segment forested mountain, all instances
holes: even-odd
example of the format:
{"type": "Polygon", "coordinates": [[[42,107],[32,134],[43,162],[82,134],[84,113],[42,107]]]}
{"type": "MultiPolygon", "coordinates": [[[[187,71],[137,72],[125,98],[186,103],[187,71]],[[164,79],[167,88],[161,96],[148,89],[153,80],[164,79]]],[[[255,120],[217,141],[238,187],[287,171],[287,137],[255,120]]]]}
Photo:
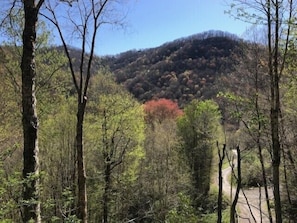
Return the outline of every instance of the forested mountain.
{"type": "Polygon", "coordinates": [[[142,50],[133,50],[116,55],[103,58],[103,63],[108,65],[116,77],[117,82],[122,84],[137,98],[141,101],[146,101],[155,98],[166,98],[178,101],[180,105],[184,105],[188,102],[195,98],[208,99],[215,97],[218,92],[221,88],[221,79],[225,79],[234,69],[241,59],[242,52],[242,48],[245,43],[240,39],[234,35],[220,31],[210,31],[169,42],[155,48],[142,50]]]}
{"type": "Polygon", "coordinates": [[[95,52],[99,28],[104,24],[121,25],[126,14],[121,18],[118,13],[120,1],[59,1],[29,0],[25,1],[4,1],[0,18],[1,45],[0,52],[0,222],[87,222],[184,223],[240,222],[244,219],[250,222],[296,222],[297,204],[297,108],[296,103],[297,87],[297,37],[297,7],[295,1],[231,1],[229,15],[255,25],[247,32],[249,43],[231,34],[218,31],[210,31],[166,43],[153,49],[133,50],[112,56],[96,57],[95,52]],[[62,47],[52,47],[52,42],[61,43],[62,47]],[[76,49],[67,44],[75,41],[76,49]]]}

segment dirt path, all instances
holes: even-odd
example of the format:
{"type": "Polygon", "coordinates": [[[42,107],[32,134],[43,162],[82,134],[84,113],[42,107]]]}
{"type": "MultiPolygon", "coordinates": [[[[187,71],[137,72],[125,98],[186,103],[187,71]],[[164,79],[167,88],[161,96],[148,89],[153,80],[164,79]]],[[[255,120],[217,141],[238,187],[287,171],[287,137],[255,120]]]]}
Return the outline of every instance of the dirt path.
{"type": "MultiPolygon", "coordinates": [[[[252,188],[250,189],[245,189],[244,192],[247,198],[250,208],[249,207],[242,191],[240,192],[237,207],[237,211],[239,216],[238,221],[240,223],[269,223],[269,219],[267,213],[264,188],[261,188],[261,193],[259,188],[252,188]]],[[[233,200],[236,188],[234,186],[232,189],[229,180],[232,169],[230,166],[222,171],[223,179],[223,192],[232,199],[229,200],[233,200]],[[232,193],[232,198],[231,196],[232,193]]],[[[236,162],[236,151],[237,150],[233,151],[234,155],[234,162],[236,162]]],[[[271,198],[272,195],[272,189],[269,189],[269,194],[271,198]]]]}

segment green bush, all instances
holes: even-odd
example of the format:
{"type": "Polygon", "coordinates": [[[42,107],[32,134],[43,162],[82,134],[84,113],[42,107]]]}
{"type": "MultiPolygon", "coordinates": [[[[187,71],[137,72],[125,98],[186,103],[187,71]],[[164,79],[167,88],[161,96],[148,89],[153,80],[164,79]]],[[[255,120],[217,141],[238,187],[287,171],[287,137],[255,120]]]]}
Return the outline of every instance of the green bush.
{"type": "MultiPolygon", "coordinates": [[[[245,154],[242,154],[242,166],[241,170],[242,174],[242,186],[245,187],[255,187],[262,186],[264,185],[263,181],[261,164],[259,158],[258,158],[256,153],[253,153],[249,152],[245,154]]],[[[270,172],[268,164],[265,164],[265,169],[267,178],[270,174],[270,172]]]]}
{"type": "MultiPolygon", "coordinates": [[[[199,223],[208,223],[217,222],[217,217],[218,219],[217,213],[213,213],[209,214],[206,214],[202,216],[198,222],[199,223]]],[[[229,223],[230,221],[230,211],[229,209],[225,209],[222,214],[222,223],[229,223]]]]}
{"type": "Polygon", "coordinates": [[[174,209],[170,210],[166,217],[166,219],[165,223],[185,223],[183,222],[192,223],[196,223],[198,222],[198,218],[196,214],[195,213],[194,207],[191,204],[190,197],[181,193],[179,195],[179,201],[178,205],[174,209]]]}

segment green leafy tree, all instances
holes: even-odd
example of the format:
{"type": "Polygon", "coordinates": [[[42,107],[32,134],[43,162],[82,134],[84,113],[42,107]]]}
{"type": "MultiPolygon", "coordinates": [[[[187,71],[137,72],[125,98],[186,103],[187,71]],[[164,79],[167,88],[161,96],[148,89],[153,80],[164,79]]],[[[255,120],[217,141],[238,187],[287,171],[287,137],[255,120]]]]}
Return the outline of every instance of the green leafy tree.
{"type": "Polygon", "coordinates": [[[107,73],[94,76],[92,80],[92,85],[90,89],[90,98],[93,99],[88,108],[90,113],[86,119],[86,131],[87,147],[86,154],[88,162],[87,169],[88,175],[90,179],[88,185],[90,196],[88,204],[91,211],[89,216],[90,221],[99,222],[121,222],[128,218],[128,210],[132,201],[134,184],[138,176],[140,162],[144,155],[143,145],[144,137],[144,115],[142,107],[130,94],[120,86],[115,83],[107,73]],[[93,211],[95,210],[103,210],[101,211],[93,211]]]}
{"type": "Polygon", "coordinates": [[[195,210],[191,204],[191,199],[187,196],[181,193],[179,193],[179,203],[177,207],[170,211],[166,217],[166,219],[165,223],[185,223],[183,222],[193,223],[200,222],[197,220],[199,220],[195,213],[195,210]]]}
{"type": "Polygon", "coordinates": [[[159,221],[164,222],[169,211],[174,209],[179,199],[178,194],[180,192],[187,193],[190,186],[190,179],[187,167],[184,162],[182,154],[180,151],[179,142],[179,138],[177,134],[176,119],[183,113],[176,103],[168,99],[158,99],[146,102],[143,106],[145,111],[146,129],[145,149],[146,155],[140,166],[140,172],[137,183],[138,187],[136,189],[138,197],[135,201],[132,216],[140,221],[151,222],[159,221]]]}
{"type": "Polygon", "coordinates": [[[40,154],[42,175],[41,182],[42,186],[41,199],[41,206],[43,211],[42,216],[44,221],[56,220],[57,222],[66,221],[74,217],[75,200],[76,198],[73,192],[76,184],[75,167],[75,150],[74,146],[75,128],[75,99],[70,97],[58,100],[54,104],[50,104],[50,106],[54,106],[55,110],[48,114],[41,120],[42,124],[42,128],[40,130],[40,146],[42,150],[40,154]]]}
{"type": "MultiPolygon", "coordinates": [[[[211,170],[212,158],[216,140],[220,138],[220,123],[221,115],[217,104],[211,100],[201,101],[193,100],[190,104],[185,107],[183,116],[178,121],[178,125],[179,133],[182,138],[183,149],[188,159],[189,164],[194,181],[195,193],[196,198],[201,197],[201,198],[206,196],[210,188],[211,170]]],[[[200,205],[202,201],[200,198],[200,205]]]]}
{"type": "Polygon", "coordinates": [[[0,80],[2,84],[0,91],[0,157],[0,176],[1,180],[0,185],[0,219],[10,222],[14,221],[18,222],[22,222],[21,213],[22,189],[22,173],[21,175],[22,165],[21,159],[22,157],[21,148],[22,134],[21,119],[20,106],[18,103],[18,98],[10,81],[5,74],[3,70],[0,69],[0,80]]]}

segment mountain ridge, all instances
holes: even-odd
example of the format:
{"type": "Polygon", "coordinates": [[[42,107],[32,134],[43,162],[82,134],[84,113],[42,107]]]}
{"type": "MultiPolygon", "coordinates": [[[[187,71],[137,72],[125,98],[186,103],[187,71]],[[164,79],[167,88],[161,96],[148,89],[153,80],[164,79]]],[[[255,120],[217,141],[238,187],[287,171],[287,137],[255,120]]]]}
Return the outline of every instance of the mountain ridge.
{"type": "Polygon", "coordinates": [[[242,53],[242,46],[247,43],[235,35],[221,31],[208,31],[165,43],[158,47],[141,50],[132,50],[124,52],[114,56],[107,56],[102,58],[103,64],[109,66],[110,70],[115,76],[117,82],[123,85],[137,98],[142,102],[153,99],[160,98],[167,98],[177,101],[182,106],[194,99],[208,99],[215,98],[217,94],[224,86],[222,80],[226,81],[226,76],[234,71],[236,65],[240,62],[242,53]]]}

